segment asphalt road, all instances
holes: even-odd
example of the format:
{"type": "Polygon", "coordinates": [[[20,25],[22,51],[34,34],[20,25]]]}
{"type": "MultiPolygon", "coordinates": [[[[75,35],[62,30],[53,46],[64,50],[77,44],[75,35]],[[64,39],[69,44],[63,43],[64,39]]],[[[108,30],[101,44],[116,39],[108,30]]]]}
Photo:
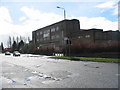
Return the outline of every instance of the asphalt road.
{"type": "Polygon", "coordinates": [[[49,56],[32,55],[28,54],[24,54],[19,57],[7,56],[3,55],[5,54],[0,54],[0,75],[1,73],[0,80],[0,84],[2,88],[118,88],[118,76],[119,78],[118,69],[118,64],[116,63],[108,63],[98,62],[74,61],[58,59],[51,59],[47,57],[49,56]]]}

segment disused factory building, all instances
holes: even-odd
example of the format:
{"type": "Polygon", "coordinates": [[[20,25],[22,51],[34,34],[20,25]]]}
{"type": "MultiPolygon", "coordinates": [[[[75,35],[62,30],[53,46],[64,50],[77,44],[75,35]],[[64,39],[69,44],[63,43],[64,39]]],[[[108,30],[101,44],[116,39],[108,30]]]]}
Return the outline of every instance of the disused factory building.
{"type": "Polygon", "coordinates": [[[32,40],[35,45],[39,48],[44,46],[45,47],[51,46],[55,48],[56,50],[60,50],[61,47],[68,44],[73,44],[84,43],[88,44],[86,43],[101,43],[111,41],[120,41],[120,34],[119,30],[115,31],[110,31],[112,30],[107,31],[103,31],[103,29],[80,29],[80,24],[79,20],[73,19],[71,20],[63,20],[59,22],[53,24],[42,28],[34,31],[32,33],[32,40]]]}
{"type": "Polygon", "coordinates": [[[83,43],[87,44],[88,43],[101,43],[103,40],[103,30],[101,29],[86,29],[88,30],[84,29],[80,29],[80,30],[76,36],[72,39],[72,41],[74,44],[83,43]]]}
{"type": "Polygon", "coordinates": [[[66,45],[68,40],[70,40],[75,37],[78,32],[80,31],[80,27],[79,20],[74,19],[72,20],[64,20],[53,24],[42,28],[32,32],[32,40],[38,47],[42,47],[42,46],[46,47],[50,46],[54,47],[54,48],[59,50],[61,46],[62,47],[64,45],[66,45]]]}

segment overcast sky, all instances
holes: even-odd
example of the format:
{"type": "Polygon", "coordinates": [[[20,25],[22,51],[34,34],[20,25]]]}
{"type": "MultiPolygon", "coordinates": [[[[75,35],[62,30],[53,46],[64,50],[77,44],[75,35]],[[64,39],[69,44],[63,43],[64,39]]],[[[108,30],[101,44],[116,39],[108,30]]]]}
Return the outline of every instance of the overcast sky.
{"type": "Polygon", "coordinates": [[[78,19],[80,22],[80,28],[82,29],[99,28],[105,30],[103,31],[110,30],[118,30],[118,0],[0,0],[0,42],[3,42],[5,47],[9,36],[13,37],[14,36],[26,36],[24,37],[30,36],[31,39],[32,35],[32,31],[36,30],[37,29],[51,24],[59,21],[63,20],[63,10],[61,9],[55,8],[58,6],[65,8],[66,12],[66,18],[69,19],[78,19]]]}

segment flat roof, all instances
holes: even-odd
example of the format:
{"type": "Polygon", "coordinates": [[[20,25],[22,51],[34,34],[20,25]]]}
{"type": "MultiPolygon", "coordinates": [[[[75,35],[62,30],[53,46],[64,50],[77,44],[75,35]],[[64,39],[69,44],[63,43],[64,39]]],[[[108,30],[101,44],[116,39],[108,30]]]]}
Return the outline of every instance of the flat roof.
{"type": "Polygon", "coordinates": [[[68,21],[80,21],[76,19],[70,19],[72,20],[66,19],[52,24],[50,25],[48,25],[46,26],[33,31],[34,33],[34,31],[38,31],[45,28],[50,27],[63,22],[68,21]]]}

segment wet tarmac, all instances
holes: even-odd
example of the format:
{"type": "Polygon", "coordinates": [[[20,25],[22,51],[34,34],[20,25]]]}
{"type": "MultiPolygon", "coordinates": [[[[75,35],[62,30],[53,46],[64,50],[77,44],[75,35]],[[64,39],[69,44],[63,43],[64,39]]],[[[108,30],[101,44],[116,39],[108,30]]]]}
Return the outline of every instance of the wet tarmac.
{"type": "Polygon", "coordinates": [[[52,59],[48,58],[48,56],[33,55],[29,54],[24,54],[19,57],[7,56],[3,55],[5,54],[0,54],[0,61],[1,67],[0,75],[1,73],[0,82],[2,82],[2,83],[1,87],[4,88],[118,88],[118,79],[119,75],[118,70],[118,64],[116,63],[112,63],[94,62],[76,61],[65,60],[61,59],[52,59]]]}

